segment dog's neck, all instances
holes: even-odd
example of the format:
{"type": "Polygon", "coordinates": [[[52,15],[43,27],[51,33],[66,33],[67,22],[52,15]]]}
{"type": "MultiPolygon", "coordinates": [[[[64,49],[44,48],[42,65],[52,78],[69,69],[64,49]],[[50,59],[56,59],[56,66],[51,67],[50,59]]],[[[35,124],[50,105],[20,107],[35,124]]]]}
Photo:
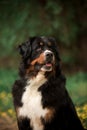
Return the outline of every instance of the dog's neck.
{"type": "Polygon", "coordinates": [[[39,72],[38,72],[36,76],[30,76],[29,78],[27,77],[28,78],[28,82],[29,84],[33,84],[37,85],[38,83],[42,84],[47,81],[46,76],[45,78],[45,73],[41,71],[39,72]]]}

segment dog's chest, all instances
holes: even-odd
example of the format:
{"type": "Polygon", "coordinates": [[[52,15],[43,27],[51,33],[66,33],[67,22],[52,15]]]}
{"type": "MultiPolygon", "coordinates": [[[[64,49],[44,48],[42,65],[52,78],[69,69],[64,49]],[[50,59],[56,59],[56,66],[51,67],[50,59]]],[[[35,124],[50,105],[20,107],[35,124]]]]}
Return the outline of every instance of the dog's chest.
{"type": "MultiPolygon", "coordinates": [[[[30,120],[30,124],[33,129],[34,130],[43,130],[43,126],[42,123],[41,118],[45,118],[45,117],[48,113],[48,109],[43,109],[41,101],[42,97],[40,91],[39,93],[38,89],[42,84],[46,82],[46,81],[45,77],[43,80],[43,78],[41,79],[34,79],[34,80],[29,82],[29,85],[26,86],[26,89],[22,97],[22,101],[23,105],[20,109],[19,107],[19,116],[24,117],[28,117],[30,120]]],[[[39,76],[38,78],[40,78],[39,76]]]]}

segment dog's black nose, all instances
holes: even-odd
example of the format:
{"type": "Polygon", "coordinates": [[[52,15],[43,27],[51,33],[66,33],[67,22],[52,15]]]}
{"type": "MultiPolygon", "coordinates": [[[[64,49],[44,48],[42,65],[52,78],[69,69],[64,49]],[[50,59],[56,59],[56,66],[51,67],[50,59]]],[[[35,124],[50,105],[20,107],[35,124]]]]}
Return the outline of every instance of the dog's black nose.
{"type": "Polygon", "coordinates": [[[46,55],[47,58],[52,58],[53,57],[53,53],[51,52],[47,52],[46,55]]]}

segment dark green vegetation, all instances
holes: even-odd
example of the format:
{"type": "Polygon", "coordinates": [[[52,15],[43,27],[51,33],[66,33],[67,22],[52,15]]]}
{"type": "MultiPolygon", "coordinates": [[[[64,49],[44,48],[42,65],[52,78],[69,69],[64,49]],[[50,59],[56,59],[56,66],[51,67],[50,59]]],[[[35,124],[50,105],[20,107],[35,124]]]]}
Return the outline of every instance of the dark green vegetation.
{"type": "Polygon", "coordinates": [[[13,1],[11,0],[5,1],[7,0],[1,0],[0,3],[0,56],[2,56],[0,60],[1,64],[2,67],[4,63],[4,65],[7,66],[16,66],[14,60],[16,60],[17,55],[16,49],[17,45],[24,41],[24,40],[28,39],[29,36],[39,35],[54,36],[57,40],[60,47],[61,56],[64,64],[66,66],[74,66],[79,65],[79,68],[83,68],[81,69],[86,70],[87,63],[86,56],[86,50],[87,46],[86,41],[87,37],[86,36],[86,30],[87,24],[86,17],[87,1],[85,0],[66,0],[68,1],[60,0],[56,1],[52,0],[34,0],[36,1],[28,0],[21,0],[23,1],[17,0],[13,1]]]}
{"type": "Polygon", "coordinates": [[[84,73],[80,72],[78,73],[77,73],[73,75],[68,75],[67,78],[67,84],[66,85],[71,97],[72,97],[72,98],[74,102],[77,106],[80,105],[82,105],[86,103],[87,101],[87,91],[86,93],[87,89],[87,73],[84,73]]]}

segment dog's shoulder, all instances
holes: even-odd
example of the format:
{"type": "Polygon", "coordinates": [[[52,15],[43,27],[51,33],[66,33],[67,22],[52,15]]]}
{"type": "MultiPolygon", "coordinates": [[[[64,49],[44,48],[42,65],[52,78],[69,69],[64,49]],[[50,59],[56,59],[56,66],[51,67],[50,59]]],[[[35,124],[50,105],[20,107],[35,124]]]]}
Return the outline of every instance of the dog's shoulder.
{"type": "Polygon", "coordinates": [[[22,96],[22,95],[25,90],[26,83],[25,80],[21,79],[17,80],[16,80],[13,85],[12,90],[12,94],[14,98],[13,97],[14,103],[14,104],[18,106],[22,106],[21,100],[20,100],[22,96]]]}

